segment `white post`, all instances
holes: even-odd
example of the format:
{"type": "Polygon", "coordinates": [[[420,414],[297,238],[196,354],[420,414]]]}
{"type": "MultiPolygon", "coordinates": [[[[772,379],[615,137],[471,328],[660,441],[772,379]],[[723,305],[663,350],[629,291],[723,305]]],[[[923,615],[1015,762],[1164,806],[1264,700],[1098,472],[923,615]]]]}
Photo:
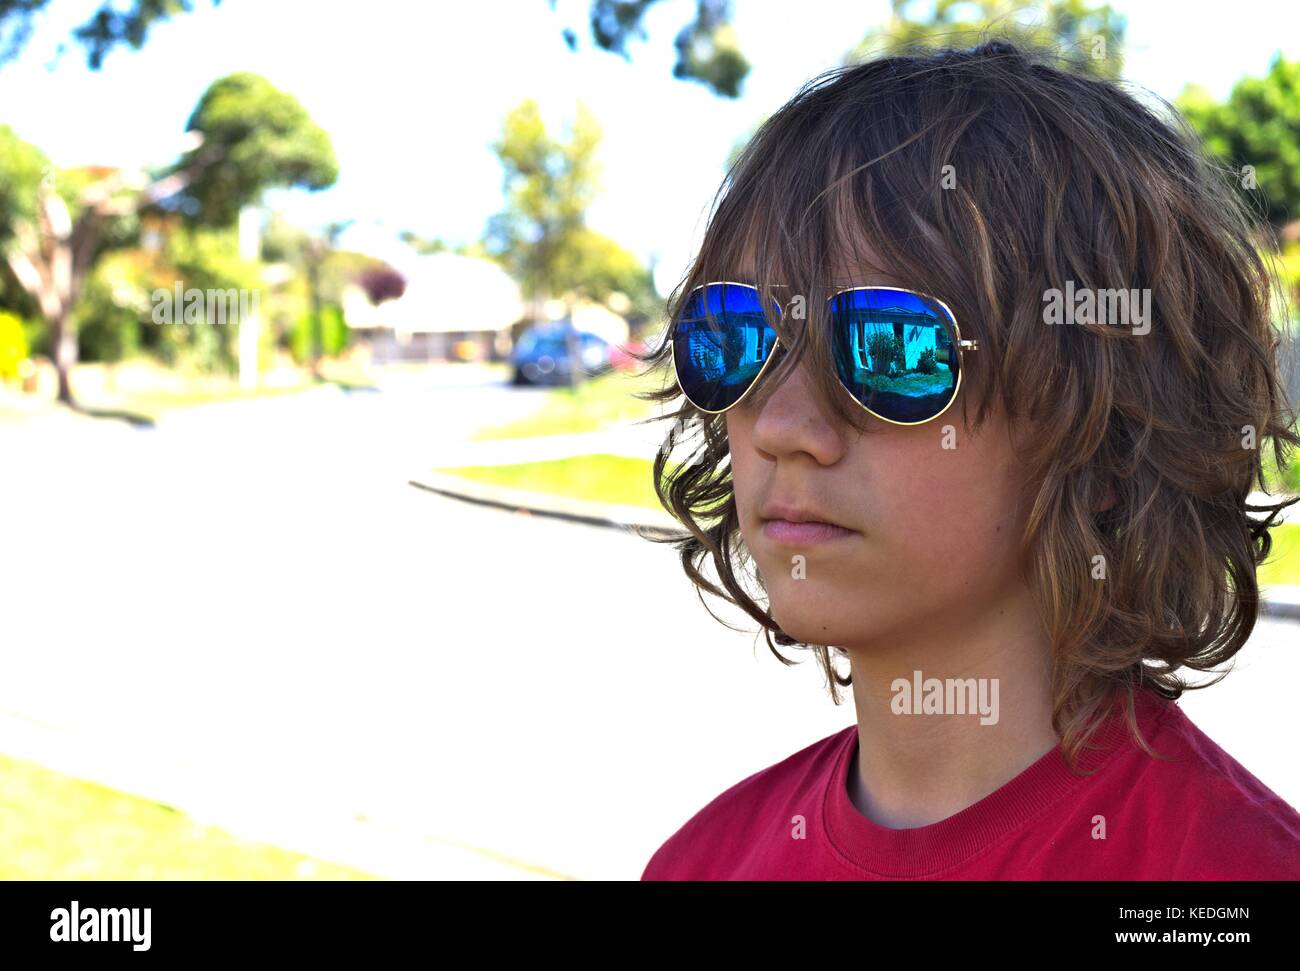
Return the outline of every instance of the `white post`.
{"type": "MultiPolygon", "coordinates": [[[[259,305],[261,301],[251,301],[251,313],[240,319],[238,341],[240,388],[246,390],[255,390],[258,385],[258,348],[261,325],[259,305]]],[[[241,259],[255,263],[260,258],[260,222],[258,210],[252,205],[241,208],[238,225],[239,247],[241,259]]]]}

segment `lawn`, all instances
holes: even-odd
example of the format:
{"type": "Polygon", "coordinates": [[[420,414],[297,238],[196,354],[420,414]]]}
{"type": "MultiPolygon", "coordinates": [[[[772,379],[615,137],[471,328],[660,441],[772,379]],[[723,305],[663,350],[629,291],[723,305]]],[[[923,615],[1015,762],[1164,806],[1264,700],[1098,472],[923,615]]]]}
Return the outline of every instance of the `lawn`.
{"type": "Polygon", "coordinates": [[[1269,531],[1273,538],[1273,546],[1268,560],[1257,569],[1257,576],[1262,589],[1270,585],[1300,585],[1300,523],[1287,522],[1269,531]]]}
{"type": "MultiPolygon", "coordinates": [[[[553,460],[509,465],[441,468],[436,471],[506,488],[651,509],[671,515],[659,501],[652,482],[653,461],[631,457],[595,454],[553,460]]],[[[681,464],[669,461],[665,472],[671,476],[681,464]]],[[[696,515],[705,519],[709,510],[699,510],[696,515]]]]}
{"type": "Polygon", "coordinates": [[[586,499],[616,504],[662,509],[652,485],[652,461],[631,457],[596,454],[547,461],[495,466],[473,466],[437,469],[438,471],[501,487],[586,499]]]}
{"type": "Polygon", "coordinates": [[[577,388],[559,387],[547,391],[545,402],[539,410],[524,419],[479,430],[474,436],[474,440],[496,440],[598,431],[614,425],[630,423],[653,416],[661,406],[633,397],[634,392],[656,391],[663,386],[663,374],[639,374],[635,372],[614,371],[580,383],[577,388]]]}
{"type": "Polygon", "coordinates": [[[364,368],[348,361],[323,360],[320,365],[320,379],[314,378],[306,367],[282,365],[273,371],[263,372],[257,389],[243,389],[235,377],[183,369],[168,369],[146,357],[114,365],[80,364],[72,375],[73,398],[89,413],[103,416],[130,417],[147,422],[155,422],[170,412],[210,404],[276,397],[297,393],[331,383],[349,389],[375,386],[364,368]]]}
{"type": "Polygon", "coordinates": [[[0,755],[0,880],[289,880],[312,879],[329,880],[378,879],[364,872],[275,847],[240,839],[219,829],[196,823],[174,808],[53,772],[34,764],[0,755]]]}
{"type": "Polygon", "coordinates": [[[109,411],[127,413],[156,421],[169,412],[207,404],[265,398],[297,393],[315,386],[315,381],[290,386],[261,388],[254,390],[244,390],[235,385],[223,388],[201,387],[178,391],[140,391],[123,394],[110,399],[90,398],[80,399],[79,403],[89,411],[109,411]]]}

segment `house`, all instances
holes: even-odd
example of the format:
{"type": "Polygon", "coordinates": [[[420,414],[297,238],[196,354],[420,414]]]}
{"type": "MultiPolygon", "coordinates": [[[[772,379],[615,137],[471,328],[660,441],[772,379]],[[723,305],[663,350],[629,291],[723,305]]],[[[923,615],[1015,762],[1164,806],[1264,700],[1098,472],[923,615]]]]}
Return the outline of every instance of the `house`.
{"type": "Polygon", "coordinates": [[[425,255],[412,255],[393,266],[407,280],[404,295],[373,306],[359,284],[349,285],[342,294],[343,313],[349,327],[361,341],[369,344],[375,363],[397,360],[501,360],[510,352],[512,327],[523,319],[527,310],[518,285],[497,263],[448,251],[425,255]]]}

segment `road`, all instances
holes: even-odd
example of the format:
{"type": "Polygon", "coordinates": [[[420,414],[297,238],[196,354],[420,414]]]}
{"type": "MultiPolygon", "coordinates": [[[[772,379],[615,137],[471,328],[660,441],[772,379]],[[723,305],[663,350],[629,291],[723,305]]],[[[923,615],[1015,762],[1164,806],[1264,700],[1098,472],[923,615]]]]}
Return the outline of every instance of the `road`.
{"type": "MultiPolygon", "coordinates": [[[[729,631],[708,615],[669,548],[614,530],[504,512],[432,494],[406,484],[479,425],[506,420],[537,407],[537,393],[506,387],[468,368],[363,394],[328,390],[178,413],[150,430],[69,415],[0,428],[0,506],[7,512],[0,575],[6,609],[0,687],[0,751],[163,800],[228,829],[399,877],[635,879],[661,841],[724,787],[853,721],[851,703],[831,705],[813,660],[789,670],[772,658],[748,619],[710,604],[742,631],[729,631]]],[[[1202,727],[1294,805],[1300,802],[1300,775],[1286,741],[1293,734],[1297,625],[1262,622],[1239,673],[1184,707],[1202,727]]]]}

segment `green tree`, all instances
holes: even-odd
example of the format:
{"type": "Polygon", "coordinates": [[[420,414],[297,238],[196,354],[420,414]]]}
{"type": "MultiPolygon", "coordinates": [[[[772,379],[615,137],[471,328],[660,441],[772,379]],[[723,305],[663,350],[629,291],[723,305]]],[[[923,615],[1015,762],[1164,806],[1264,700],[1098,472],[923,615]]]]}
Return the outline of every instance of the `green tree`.
{"type": "MultiPolygon", "coordinates": [[[[848,64],[883,53],[898,53],[916,44],[967,47],[998,36],[1058,51],[1063,64],[1081,72],[1109,78],[1120,77],[1126,20],[1107,4],[1096,4],[1083,0],[1046,0],[1031,4],[1018,0],[926,0],[924,8],[911,0],[891,0],[891,15],[885,24],[869,28],[864,39],[845,56],[848,64]]],[[[675,41],[678,55],[673,76],[703,83],[719,96],[736,98],[751,67],[736,41],[730,0],[697,0],[695,18],[682,28],[675,41]]],[[[590,29],[595,46],[629,59],[628,42],[646,38],[643,17],[658,0],[590,0],[590,29]]],[[[568,27],[561,32],[571,51],[578,48],[577,32],[568,27]]],[[[556,0],[547,0],[554,11],[556,0]]]]}
{"type": "MultiPolygon", "coordinates": [[[[137,50],[142,47],[152,27],[179,13],[190,12],[193,8],[192,0],[137,0],[125,9],[114,0],[105,0],[98,10],[72,33],[85,51],[88,66],[93,70],[99,70],[108,51],[125,44],[137,50]]],[[[30,39],[33,16],[47,7],[50,0],[0,0],[0,67],[17,57],[30,39]]],[[[220,0],[211,0],[214,6],[220,5],[220,0]]]]}
{"type": "Polygon", "coordinates": [[[594,302],[609,303],[615,294],[621,294],[629,300],[632,308],[629,315],[649,317],[654,316],[660,308],[661,300],[655,288],[651,271],[640,259],[613,240],[584,226],[556,256],[554,284],[561,292],[594,302]]]}
{"type": "Polygon", "coordinates": [[[297,358],[310,364],[313,375],[319,376],[319,366],[322,353],[335,353],[342,348],[338,335],[347,336],[341,325],[341,311],[337,312],[344,287],[366,269],[384,264],[374,258],[337,249],[338,239],[352,221],[330,223],[319,233],[306,231],[276,218],[268,228],[264,241],[263,256],[289,264],[306,283],[306,306],[293,319],[290,342],[297,358]]]}
{"type": "MultiPolygon", "coordinates": [[[[548,135],[536,101],[529,99],[517,107],[505,119],[503,137],[493,146],[503,165],[506,208],[490,219],[484,243],[487,254],[501,263],[520,284],[524,297],[533,303],[532,317],[536,320],[541,300],[558,297],[570,304],[579,299],[606,301],[615,293],[622,293],[640,313],[652,313],[657,297],[650,272],[617,243],[590,229],[585,222],[586,210],[600,188],[595,155],[602,133],[592,114],[581,104],[567,142],[548,135]]],[[[579,368],[570,369],[573,380],[580,380],[579,368]]]]}
{"type": "MultiPolygon", "coordinates": [[[[674,43],[678,55],[673,71],[674,77],[703,83],[719,96],[737,98],[751,66],[739,49],[731,18],[731,0],[696,0],[695,16],[679,30],[674,43]]],[[[592,0],[590,11],[591,38],[598,47],[629,60],[628,41],[646,36],[642,23],[645,12],[659,0],[592,0]]],[[[570,50],[577,50],[578,43],[576,30],[565,28],[561,33],[570,50]]],[[[551,10],[555,10],[555,0],[548,0],[551,10]]]]}
{"type": "Polygon", "coordinates": [[[180,161],[156,176],[103,168],[56,172],[38,151],[6,130],[0,138],[0,206],[7,217],[0,229],[0,244],[17,283],[34,298],[48,324],[58,378],[58,400],[73,405],[69,375],[77,359],[78,342],[70,313],[80,294],[86,275],[104,250],[132,242],[142,213],[180,211],[192,226],[228,227],[234,223],[240,206],[254,202],[264,188],[277,185],[321,188],[338,175],[329,138],[311,122],[296,101],[253,75],[239,74],[218,80],[206,91],[189,123],[180,161]]]}
{"type": "Polygon", "coordinates": [[[38,190],[42,181],[52,170],[49,160],[38,148],[22,140],[9,126],[0,124],[0,244],[12,239],[14,227],[33,223],[39,208],[38,190]]]}
{"type": "Polygon", "coordinates": [[[916,46],[942,46],[971,47],[996,37],[1055,51],[1062,66],[1086,74],[1113,79],[1121,76],[1126,19],[1107,4],[1095,4],[1085,0],[1051,0],[1027,6],[1022,0],[928,0],[923,7],[914,0],[891,0],[891,15],[885,24],[868,30],[863,40],[846,55],[845,63],[856,63],[884,54],[898,54],[916,46]]]}
{"type": "MultiPolygon", "coordinates": [[[[263,283],[260,263],[243,259],[239,251],[238,233],[233,226],[191,225],[181,221],[167,237],[160,259],[173,279],[183,281],[185,289],[260,292],[263,283]]],[[[159,347],[165,360],[173,363],[186,358],[204,371],[223,369],[232,374],[236,372],[238,328],[222,326],[163,326],[154,328],[160,338],[159,347]]]]}
{"type": "Polygon", "coordinates": [[[80,294],[88,271],[107,249],[129,243],[136,236],[138,205],[134,200],[142,191],[128,173],[97,166],[57,171],[34,146],[24,142],[5,127],[0,133],[0,249],[14,282],[38,309],[46,325],[49,345],[59,377],[58,400],[72,404],[68,375],[77,358],[77,336],[69,315],[80,294]]]}
{"type": "Polygon", "coordinates": [[[599,189],[595,152],[602,133],[590,110],[580,103],[569,141],[559,141],[547,133],[537,102],[529,98],[506,116],[502,138],[492,145],[504,169],[505,209],[489,219],[486,243],[489,251],[519,282],[525,298],[536,302],[562,294],[566,281],[560,278],[562,269],[574,265],[573,249],[583,245],[586,211],[599,189]]]}
{"type": "Polygon", "coordinates": [[[221,78],[208,87],[185,127],[202,135],[201,142],[183,155],[170,172],[188,175],[178,193],[169,201],[191,220],[209,225],[230,225],[236,222],[241,208],[255,202],[266,188],[295,187],[316,191],[332,185],[338,178],[338,166],[328,134],[314,123],[295,97],[279,90],[259,75],[243,72],[221,78]]]}
{"type": "Polygon", "coordinates": [[[1226,101],[1217,104],[1200,86],[1188,86],[1175,102],[1178,108],[1201,136],[1207,149],[1231,170],[1233,184],[1275,228],[1300,215],[1300,61],[1288,61],[1276,54],[1265,76],[1243,78],[1234,85],[1226,101]]]}

